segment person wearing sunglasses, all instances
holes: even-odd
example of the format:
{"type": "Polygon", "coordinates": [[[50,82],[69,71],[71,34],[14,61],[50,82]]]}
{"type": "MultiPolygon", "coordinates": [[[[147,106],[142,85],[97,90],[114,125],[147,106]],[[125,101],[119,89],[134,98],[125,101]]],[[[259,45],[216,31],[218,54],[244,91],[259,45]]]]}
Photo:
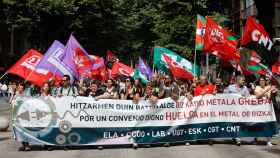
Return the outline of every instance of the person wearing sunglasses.
{"type": "Polygon", "coordinates": [[[61,82],[61,85],[58,90],[58,95],[59,97],[66,96],[74,96],[74,97],[78,95],[78,91],[77,87],[71,84],[70,80],[70,76],[68,75],[64,75],[61,82]]]}
{"type": "Polygon", "coordinates": [[[140,96],[140,92],[139,89],[137,89],[134,85],[134,80],[131,78],[127,78],[125,81],[125,89],[121,90],[120,94],[121,98],[121,99],[126,100],[139,100],[140,96]]]}

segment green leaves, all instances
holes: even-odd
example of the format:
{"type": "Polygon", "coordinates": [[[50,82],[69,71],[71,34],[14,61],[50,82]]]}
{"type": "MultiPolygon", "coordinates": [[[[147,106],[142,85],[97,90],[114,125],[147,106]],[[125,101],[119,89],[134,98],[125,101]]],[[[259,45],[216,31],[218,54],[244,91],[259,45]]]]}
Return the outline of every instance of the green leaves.
{"type": "Polygon", "coordinates": [[[100,55],[104,54],[107,49],[123,53],[122,58],[126,60],[133,58],[137,55],[146,56],[150,56],[150,50],[154,45],[158,45],[169,48],[179,53],[184,56],[190,56],[195,47],[194,42],[196,16],[198,13],[204,15],[214,15],[223,20],[225,9],[221,7],[225,1],[216,1],[215,5],[208,0],[194,0],[190,1],[182,0],[110,0],[26,0],[22,1],[12,0],[4,0],[0,2],[0,12],[1,10],[0,22],[9,28],[14,27],[17,31],[21,31],[28,35],[32,46],[34,44],[42,46],[46,49],[51,42],[56,39],[65,42],[70,33],[74,32],[82,44],[88,49],[100,55]]]}

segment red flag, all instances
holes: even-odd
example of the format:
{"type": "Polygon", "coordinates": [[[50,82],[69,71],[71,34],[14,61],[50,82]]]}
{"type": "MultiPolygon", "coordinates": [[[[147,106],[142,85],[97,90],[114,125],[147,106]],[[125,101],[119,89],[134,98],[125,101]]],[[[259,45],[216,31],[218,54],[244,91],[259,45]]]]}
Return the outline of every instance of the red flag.
{"type": "Polygon", "coordinates": [[[249,43],[250,42],[257,42],[261,45],[264,45],[270,51],[273,44],[268,34],[265,30],[263,26],[255,21],[253,17],[249,16],[247,19],[245,27],[243,31],[243,36],[241,41],[241,45],[245,45],[249,43]]]}
{"type": "Polygon", "coordinates": [[[206,52],[210,52],[220,57],[224,60],[228,61],[229,60],[239,61],[240,60],[240,56],[237,52],[237,48],[236,47],[238,43],[235,37],[229,32],[224,29],[213,21],[211,18],[207,17],[206,18],[207,22],[206,27],[206,31],[204,37],[204,47],[203,51],[206,52]]]}
{"type": "Polygon", "coordinates": [[[180,66],[177,62],[173,60],[168,56],[164,54],[163,54],[165,62],[166,61],[171,72],[174,77],[174,78],[179,79],[188,79],[192,80],[193,78],[193,77],[192,73],[191,73],[180,67],[180,66]]]}
{"type": "Polygon", "coordinates": [[[122,75],[130,77],[133,76],[133,69],[130,67],[120,62],[115,62],[113,65],[111,73],[113,77],[116,77],[118,75],[122,75]]]}
{"type": "Polygon", "coordinates": [[[100,80],[104,80],[102,81],[108,80],[109,76],[108,78],[108,74],[104,61],[105,60],[101,57],[93,55],[89,55],[91,59],[92,59],[94,64],[92,66],[91,74],[93,79],[100,80]]]}
{"type": "Polygon", "coordinates": [[[106,67],[103,67],[99,69],[100,80],[105,81],[109,79],[109,75],[107,70],[106,67]]]}
{"type": "Polygon", "coordinates": [[[73,58],[75,64],[79,74],[83,76],[83,75],[87,76],[91,76],[91,69],[93,64],[93,60],[83,51],[82,50],[82,49],[78,47],[78,48],[75,49],[75,52],[73,58]]]}
{"type": "Polygon", "coordinates": [[[278,74],[280,74],[280,61],[277,61],[272,67],[272,72],[278,74]]]}
{"type": "Polygon", "coordinates": [[[44,82],[48,81],[53,75],[50,71],[43,69],[37,68],[36,70],[36,66],[39,62],[43,56],[42,54],[37,51],[33,49],[30,49],[26,54],[11,67],[8,71],[8,73],[14,74],[19,76],[30,82],[35,84],[39,86],[42,86],[44,82]]]}
{"type": "Polygon", "coordinates": [[[94,70],[92,70],[92,74],[91,78],[96,80],[100,80],[105,81],[109,79],[109,75],[107,70],[106,67],[102,67],[94,70]]]}

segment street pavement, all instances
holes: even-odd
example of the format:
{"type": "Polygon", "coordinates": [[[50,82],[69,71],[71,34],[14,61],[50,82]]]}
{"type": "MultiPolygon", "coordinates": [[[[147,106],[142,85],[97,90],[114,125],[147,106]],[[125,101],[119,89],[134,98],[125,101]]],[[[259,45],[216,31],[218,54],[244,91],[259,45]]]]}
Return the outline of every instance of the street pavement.
{"type": "MultiPolygon", "coordinates": [[[[280,154],[280,138],[274,138],[272,143],[276,143],[279,145],[276,145],[271,148],[267,148],[264,142],[260,142],[258,145],[254,145],[247,140],[244,144],[246,145],[237,146],[233,144],[229,141],[215,141],[214,145],[209,145],[203,142],[197,143],[190,143],[193,145],[187,146],[181,144],[171,145],[170,147],[156,146],[149,147],[141,146],[137,149],[134,149],[130,147],[124,146],[118,148],[110,146],[100,150],[95,147],[79,148],[80,149],[75,148],[66,150],[60,149],[58,148],[51,151],[47,151],[42,147],[34,147],[32,151],[26,152],[22,152],[18,151],[20,144],[12,139],[10,128],[8,132],[0,132],[0,158],[68,158],[88,158],[86,157],[95,158],[103,158],[131,158],[129,157],[138,158],[146,158],[150,157],[155,158],[174,158],[172,157],[181,158],[191,157],[202,158],[246,158],[279,158],[280,154]]],[[[0,98],[0,116],[10,117],[9,107],[4,98],[0,98]]]]}

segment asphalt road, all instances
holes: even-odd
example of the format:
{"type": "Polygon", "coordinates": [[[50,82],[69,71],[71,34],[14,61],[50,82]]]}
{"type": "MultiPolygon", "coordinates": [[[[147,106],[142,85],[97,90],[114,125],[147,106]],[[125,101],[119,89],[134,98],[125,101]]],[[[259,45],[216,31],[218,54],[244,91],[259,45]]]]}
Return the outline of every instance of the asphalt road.
{"type": "MultiPolygon", "coordinates": [[[[246,145],[237,146],[230,143],[226,141],[219,141],[215,144],[211,146],[206,144],[200,143],[195,143],[194,145],[186,146],[181,144],[177,145],[173,145],[169,147],[155,146],[149,147],[141,147],[136,150],[129,147],[122,147],[118,148],[112,147],[105,147],[101,150],[94,148],[84,148],[64,150],[62,149],[57,149],[50,151],[48,151],[41,147],[35,147],[33,151],[27,152],[19,152],[18,149],[20,146],[20,144],[14,141],[11,136],[11,132],[10,131],[6,132],[0,132],[0,158],[67,158],[88,158],[86,157],[95,158],[95,157],[102,158],[131,158],[129,157],[137,158],[146,158],[150,157],[155,158],[174,158],[172,157],[181,158],[191,157],[202,158],[245,158],[280,158],[280,150],[277,148],[269,149],[264,145],[252,145],[248,141],[246,145]]],[[[0,116],[4,116],[9,117],[9,108],[3,99],[0,98],[0,116]]],[[[278,148],[280,145],[278,143],[278,148]]]]}

